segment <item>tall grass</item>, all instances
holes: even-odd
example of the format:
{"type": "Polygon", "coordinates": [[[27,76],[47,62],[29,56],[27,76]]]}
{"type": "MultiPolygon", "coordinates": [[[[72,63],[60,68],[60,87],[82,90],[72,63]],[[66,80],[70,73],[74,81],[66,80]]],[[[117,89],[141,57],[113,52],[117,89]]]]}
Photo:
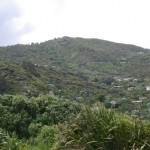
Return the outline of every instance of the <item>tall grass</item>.
{"type": "Polygon", "coordinates": [[[102,106],[97,110],[94,110],[86,107],[75,120],[70,122],[64,131],[63,135],[65,137],[63,141],[62,148],[63,149],[67,150],[68,149],[89,150],[146,150],[150,149],[150,122],[143,121],[136,118],[133,118],[129,116],[124,116],[126,115],[116,113],[114,110],[106,109],[102,106]]]}

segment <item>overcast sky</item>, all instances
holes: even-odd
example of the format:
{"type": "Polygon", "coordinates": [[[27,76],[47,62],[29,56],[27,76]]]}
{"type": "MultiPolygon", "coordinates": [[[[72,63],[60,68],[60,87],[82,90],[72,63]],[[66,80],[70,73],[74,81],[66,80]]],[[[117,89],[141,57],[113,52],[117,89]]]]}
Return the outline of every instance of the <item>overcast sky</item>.
{"type": "Polygon", "coordinates": [[[147,48],[150,48],[150,0],[0,0],[0,45],[7,45],[19,43],[24,43],[39,42],[59,37],[65,36],[103,39],[116,42],[124,43],[133,44],[147,48]]]}

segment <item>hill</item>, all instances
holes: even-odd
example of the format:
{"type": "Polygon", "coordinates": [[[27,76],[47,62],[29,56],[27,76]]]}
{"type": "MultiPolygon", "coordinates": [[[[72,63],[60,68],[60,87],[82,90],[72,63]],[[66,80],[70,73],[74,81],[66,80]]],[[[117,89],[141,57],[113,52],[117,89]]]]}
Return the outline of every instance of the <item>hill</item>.
{"type": "Polygon", "coordinates": [[[1,83],[1,93],[15,94],[16,93],[25,95],[29,97],[33,96],[37,96],[41,93],[49,94],[54,96],[63,97],[81,102],[93,102],[105,97],[107,99],[112,100],[118,98],[130,98],[139,99],[139,97],[148,96],[149,95],[145,87],[149,85],[150,66],[149,64],[150,60],[150,51],[146,49],[137,46],[117,43],[96,39],[89,39],[77,38],[64,37],[40,43],[33,43],[30,45],[17,45],[4,47],[0,47],[0,72],[1,82],[4,83],[4,88],[1,83]],[[132,93],[127,90],[131,87],[137,89],[132,93]],[[131,82],[124,82],[127,78],[131,82]],[[120,87],[120,89],[116,89],[116,87],[120,87]]]}
{"type": "Polygon", "coordinates": [[[147,119],[150,117],[148,112],[149,108],[149,102],[150,94],[148,90],[147,90],[150,85],[150,50],[142,48],[137,46],[117,43],[96,39],[89,39],[77,38],[64,37],[40,43],[33,43],[30,45],[18,45],[3,47],[0,48],[0,83],[1,81],[0,90],[1,94],[22,94],[28,97],[37,96],[41,94],[48,94],[55,97],[59,97],[86,103],[91,104],[98,101],[104,102],[106,107],[115,107],[124,112],[136,114],[147,119]],[[143,102],[140,106],[135,104],[143,102]]]}
{"type": "Polygon", "coordinates": [[[128,76],[137,75],[139,74],[144,76],[145,72],[149,75],[150,51],[137,46],[132,45],[122,44],[112,42],[96,39],[89,39],[77,38],[63,37],[57,39],[51,40],[41,43],[33,43],[30,45],[19,45],[4,47],[0,47],[0,61],[8,61],[12,63],[20,63],[23,61],[29,60],[34,64],[45,66],[51,66],[69,70],[86,72],[87,73],[93,73],[110,74],[120,74],[128,76]]]}
{"type": "Polygon", "coordinates": [[[0,47],[0,121],[0,149],[32,150],[63,149],[104,149],[108,150],[113,149],[143,149],[147,150],[150,146],[149,141],[150,121],[150,50],[142,48],[137,46],[117,43],[96,39],[90,39],[64,37],[40,43],[33,43],[29,45],[17,45],[4,47],[0,47]]]}

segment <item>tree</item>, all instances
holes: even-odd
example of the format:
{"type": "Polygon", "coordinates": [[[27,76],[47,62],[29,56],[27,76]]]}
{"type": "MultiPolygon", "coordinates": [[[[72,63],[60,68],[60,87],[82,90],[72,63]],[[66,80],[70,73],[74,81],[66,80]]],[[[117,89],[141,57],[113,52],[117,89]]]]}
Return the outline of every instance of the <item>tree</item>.
{"type": "Polygon", "coordinates": [[[4,92],[10,89],[10,85],[9,84],[4,77],[0,77],[0,92],[4,92]]]}
{"type": "Polygon", "coordinates": [[[114,80],[112,77],[106,77],[108,78],[104,78],[103,77],[102,82],[108,85],[112,85],[110,84],[115,81],[114,80]]]}
{"type": "Polygon", "coordinates": [[[97,97],[97,100],[100,102],[104,102],[105,100],[105,96],[101,94],[100,93],[97,97]]]}
{"type": "Polygon", "coordinates": [[[35,66],[32,62],[28,61],[23,61],[22,64],[23,69],[24,69],[28,72],[36,76],[40,75],[38,74],[35,66]]]}

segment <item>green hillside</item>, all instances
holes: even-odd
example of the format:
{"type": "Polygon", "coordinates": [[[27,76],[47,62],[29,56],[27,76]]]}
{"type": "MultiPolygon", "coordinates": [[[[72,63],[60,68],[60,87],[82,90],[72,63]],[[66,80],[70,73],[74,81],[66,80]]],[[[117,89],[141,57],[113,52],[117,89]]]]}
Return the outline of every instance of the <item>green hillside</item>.
{"type": "MultiPolygon", "coordinates": [[[[129,76],[133,74],[137,75],[136,71],[132,65],[136,66],[139,70],[147,67],[148,66],[150,51],[137,46],[124,44],[120,44],[102,40],[96,39],[90,39],[76,38],[64,37],[44,42],[39,44],[37,43],[29,45],[19,45],[4,47],[0,47],[0,61],[7,61],[15,63],[20,63],[23,61],[29,60],[34,64],[45,66],[61,67],[61,69],[68,69],[92,73],[90,72],[94,72],[92,71],[104,74],[106,73],[115,74],[121,73],[125,75],[127,71],[129,76]]],[[[150,69],[147,69],[148,74],[150,69]]]]}
{"type": "Polygon", "coordinates": [[[60,150],[83,149],[87,150],[102,149],[108,150],[112,149],[117,150],[146,150],[150,148],[149,138],[150,124],[150,50],[132,45],[116,43],[98,39],[90,39],[63,37],[40,43],[33,43],[29,45],[16,45],[4,47],[0,47],[0,121],[0,149],[5,150],[9,149],[16,150],[60,150]]]}
{"type": "MultiPolygon", "coordinates": [[[[112,95],[110,91],[110,85],[116,77],[124,79],[125,78],[130,78],[134,79],[143,80],[149,79],[150,73],[150,51],[137,46],[117,43],[96,39],[89,39],[77,38],[63,37],[57,39],[51,40],[41,43],[33,43],[30,45],[18,45],[3,47],[0,48],[0,61],[1,65],[0,69],[1,73],[1,78],[5,78],[11,87],[6,92],[11,94],[17,92],[29,96],[37,96],[41,93],[51,93],[58,96],[63,96],[66,98],[73,99],[78,101],[82,101],[86,99],[89,101],[95,101],[100,93],[105,93],[103,94],[110,93],[107,95],[112,95]]],[[[139,82],[136,86],[142,86],[139,82]]]]}
{"type": "Polygon", "coordinates": [[[88,39],[64,37],[57,39],[51,40],[41,43],[33,43],[30,45],[18,45],[3,47],[0,48],[0,83],[1,81],[0,90],[1,94],[22,94],[29,97],[38,96],[41,94],[48,94],[52,96],[65,98],[79,102],[91,104],[98,101],[103,101],[107,107],[110,107],[110,101],[114,101],[119,104],[122,111],[133,112],[131,111],[138,108],[132,101],[136,101],[144,98],[144,101],[140,107],[144,107],[145,111],[141,113],[148,118],[150,118],[148,114],[148,105],[150,94],[145,88],[150,85],[150,51],[137,46],[117,43],[96,39],[88,39]],[[128,102],[121,101],[125,98],[128,102]]]}

